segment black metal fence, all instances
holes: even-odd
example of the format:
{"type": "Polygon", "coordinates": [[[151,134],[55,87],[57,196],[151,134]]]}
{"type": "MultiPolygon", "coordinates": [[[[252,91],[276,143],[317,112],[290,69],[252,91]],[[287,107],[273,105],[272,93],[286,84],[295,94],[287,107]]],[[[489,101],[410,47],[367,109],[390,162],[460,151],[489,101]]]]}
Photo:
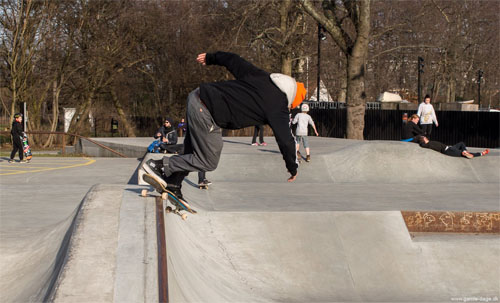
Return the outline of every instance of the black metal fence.
{"type": "MultiPolygon", "coordinates": [[[[473,147],[479,147],[496,148],[500,147],[500,113],[496,112],[473,112],[451,111],[436,111],[439,127],[434,127],[431,136],[431,140],[439,141],[445,144],[451,145],[456,143],[462,141],[468,146],[473,147]]],[[[400,140],[403,123],[403,114],[407,113],[410,117],[414,112],[399,110],[375,110],[367,109],[365,112],[365,117],[364,140],[400,140]]],[[[345,138],[347,113],[346,108],[328,109],[316,109],[311,109],[309,113],[315,122],[320,136],[341,138],[345,138]]]]}

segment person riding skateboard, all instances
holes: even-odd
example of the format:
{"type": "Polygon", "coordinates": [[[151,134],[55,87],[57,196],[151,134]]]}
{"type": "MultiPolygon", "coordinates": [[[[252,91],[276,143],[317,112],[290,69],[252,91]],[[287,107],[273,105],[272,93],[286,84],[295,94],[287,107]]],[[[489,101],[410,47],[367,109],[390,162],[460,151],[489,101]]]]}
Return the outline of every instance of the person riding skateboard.
{"type": "MultiPolygon", "coordinates": [[[[178,144],[178,140],[177,131],[173,126],[172,119],[167,117],[164,121],[164,125],[159,128],[156,133],[154,137],[155,139],[159,139],[161,143],[160,146],[161,150],[166,153],[170,153],[175,154],[181,153],[184,148],[184,144],[178,144]]],[[[205,188],[209,186],[209,185],[213,183],[206,178],[206,173],[201,170],[198,174],[198,186],[205,188]]]]}
{"type": "Polygon", "coordinates": [[[189,94],[187,101],[187,130],[184,143],[185,147],[183,153],[169,158],[165,157],[161,160],[149,160],[142,166],[158,182],[167,189],[182,198],[181,185],[184,178],[192,171],[212,171],[217,168],[223,145],[221,128],[230,129],[238,129],[261,124],[268,124],[272,129],[284,160],[286,168],[290,174],[288,182],[296,181],[298,167],[295,142],[289,125],[290,119],[289,110],[299,105],[307,94],[303,84],[286,75],[280,74],[272,74],[258,68],[238,55],[232,53],[219,51],[214,53],[202,53],[198,55],[196,60],[203,65],[216,65],[223,66],[236,78],[234,80],[211,83],[204,83],[189,94]]]}

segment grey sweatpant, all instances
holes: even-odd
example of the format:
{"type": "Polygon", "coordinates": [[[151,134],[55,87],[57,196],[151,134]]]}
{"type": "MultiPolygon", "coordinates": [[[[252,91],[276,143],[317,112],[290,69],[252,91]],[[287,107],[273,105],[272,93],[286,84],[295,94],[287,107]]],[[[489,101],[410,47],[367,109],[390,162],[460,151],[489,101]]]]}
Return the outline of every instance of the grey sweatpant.
{"type": "Polygon", "coordinates": [[[199,97],[199,87],[189,94],[187,101],[187,130],[184,141],[184,150],[183,154],[173,156],[164,160],[164,164],[169,166],[165,167],[165,173],[172,173],[173,183],[179,185],[187,174],[192,171],[199,171],[204,172],[216,170],[219,161],[223,145],[221,128],[216,125],[210,113],[199,97]]]}

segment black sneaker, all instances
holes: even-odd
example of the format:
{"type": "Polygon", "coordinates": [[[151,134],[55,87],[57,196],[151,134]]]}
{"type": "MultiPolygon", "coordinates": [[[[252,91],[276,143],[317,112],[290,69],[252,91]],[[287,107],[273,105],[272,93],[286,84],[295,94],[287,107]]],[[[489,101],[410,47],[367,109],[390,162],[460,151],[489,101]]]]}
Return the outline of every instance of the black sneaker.
{"type": "Polygon", "coordinates": [[[155,179],[165,187],[167,187],[167,183],[165,181],[165,176],[163,170],[163,161],[161,160],[156,160],[150,159],[143,164],[142,167],[147,173],[155,177],[155,179]]]}
{"type": "Polygon", "coordinates": [[[201,183],[203,184],[201,185],[206,185],[207,186],[212,184],[212,182],[206,179],[204,179],[201,183]]]}
{"type": "Polygon", "coordinates": [[[167,189],[171,192],[179,199],[183,199],[183,196],[181,191],[181,187],[171,184],[167,186],[167,189]]]}

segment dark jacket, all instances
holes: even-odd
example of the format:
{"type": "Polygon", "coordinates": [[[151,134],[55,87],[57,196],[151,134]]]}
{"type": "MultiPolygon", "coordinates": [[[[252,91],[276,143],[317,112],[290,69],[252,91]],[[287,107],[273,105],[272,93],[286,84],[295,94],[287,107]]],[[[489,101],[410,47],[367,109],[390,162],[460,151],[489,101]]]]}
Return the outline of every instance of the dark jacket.
{"type": "Polygon", "coordinates": [[[15,120],[12,124],[11,133],[11,134],[16,140],[23,136],[23,127],[22,123],[19,122],[15,120]]]}
{"type": "Polygon", "coordinates": [[[440,142],[436,141],[430,141],[426,144],[422,143],[421,142],[420,145],[422,148],[429,148],[436,151],[443,153],[446,151],[448,146],[440,142]]]}
{"type": "Polygon", "coordinates": [[[154,138],[156,139],[160,139],[161,143],[169,145],[177,144],[178,138],[177,133],[175,128],[171,127],[167,128],[165,126],[161,126],[156,132],[154,138]],[[163,138],[167,138],[168,142],[163,142],[163,138]],[[162,136],[157,136],[158,133],[162,134],[160,135],[162,136]]]}
{"type": "Polygon", "coordinates": [[[402,139],[408,139],[413,138],[419,135],[425,135],[425,133],[420,127],[420,126],[410,121],[408,121],[403,127],[402,135],[402,139]]]}
{"type": "Polygon", "coordinates": [[[269,124],[272,129],[287,168],[292,175],[296,175],[297,169],[295,145],[295,141],[289,125],[290,121],[287,96],[272,82],[269,73],[256,67],[236,54],[224,52],[206,54],[206,64],[224,66],[237,80],[233,80],[213,83],[205,83],[200,85],[200,98],[210,112],[216,124],[222,128],[231,129],[236,129],[263,124],[269,124]]]}

